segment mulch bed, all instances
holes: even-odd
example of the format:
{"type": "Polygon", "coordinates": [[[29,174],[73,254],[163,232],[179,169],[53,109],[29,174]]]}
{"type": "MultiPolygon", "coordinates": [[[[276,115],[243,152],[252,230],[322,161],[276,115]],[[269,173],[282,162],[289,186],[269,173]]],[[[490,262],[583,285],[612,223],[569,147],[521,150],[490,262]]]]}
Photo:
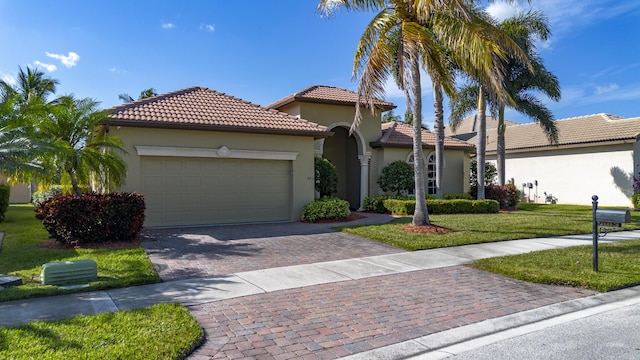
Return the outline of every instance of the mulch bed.
{"type": "Polygon", "coordinates": [[[133,247],[140,246],[141,240],[140,236],[138,238],[131,241],[111,242],[89,243],[88,244],[74,245],[59,242],[53,239],[50,239],[40,244],[40,247],[50,249],[60,249],[64,250],[77,249],[120,248],[133,247]]]}
{"type": "Polygon", "coordinates": [[[449,233],[454,231],[453,229],[433,224],[431,225],[423,226],[405,225],[399,228],[402,230],[408,232],[424,234],[430,234],[437,235],[449,233]]]}

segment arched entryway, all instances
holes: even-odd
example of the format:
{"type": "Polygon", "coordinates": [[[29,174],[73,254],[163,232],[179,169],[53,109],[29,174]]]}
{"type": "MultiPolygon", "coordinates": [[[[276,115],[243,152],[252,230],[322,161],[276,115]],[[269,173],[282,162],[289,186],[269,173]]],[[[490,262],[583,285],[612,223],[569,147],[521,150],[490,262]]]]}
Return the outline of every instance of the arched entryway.
{"type": "Polygon", "coordinates": [[[361,160],[362,144],[359,143],[355,136],[350,136],[348,127],[341,126],[335,126],[329,130],[335,133],[334,135],[324,140],[322,152],[324,157],[330,161],[335,166],[338,177],[338,189],[336,196],[349,202],[351,208],[355,210],[361,208],[361,188],[362,184],[361,177],[361,160]]]}

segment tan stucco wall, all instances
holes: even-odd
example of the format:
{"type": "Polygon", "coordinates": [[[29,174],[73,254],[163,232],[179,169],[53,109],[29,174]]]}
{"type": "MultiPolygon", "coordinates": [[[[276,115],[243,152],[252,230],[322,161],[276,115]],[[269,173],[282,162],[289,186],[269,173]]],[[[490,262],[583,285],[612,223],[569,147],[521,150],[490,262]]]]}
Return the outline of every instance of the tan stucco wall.
{"type": "Polygon", "coordinates": [[[292,221],[299,220],[302,209],[305,204],[314,200],[314,182],[313,137],[221,132],[186,130],[138,128],[130,127],[114,127],[110,128],[110,134],[118,136],[124,143],[127,154],[123,156],[128,165],[127,177],[126,182],[121,190],[141,192],[140,165],[140,158],[137,154],[134,146],[138,145],[155,146],[218,149],[224,146],[233,150],[248,150],[294,152],[298,153],[296,160],[292,161],[292,221]]]}
{"type": "MultiPolygon", "coordinates": [[[[25,184],[20,184],[16,184],[10,185],[10,194],[9,203],[13,204],[20,203],[31,203],[31,193],[29,185],[25,184]]],[[[0,174],[0,184],[8,184],[6,177],[0,174]]]]}
{"type": "MultiPolygon", "coordinates": [[[[538,182],[538,197],[537,202],[544,202],[544,192],[550,193],[557,197],[559,203],[591,205],[591,195],[598,195],[600,204],[604,206],[631,206],[630,196],[633,192],[632,183],[634,168],[634,144],[618,144],[620,145],[599,146],[520,153],[508,153],[506,160],[506,180],[513,178],[517,187],[522,191],[522,184],[538,182]]],[[[535,199],[535,186],[531,191],[531,200],[535,199]]],[[[487,161],[495,161],[495,156],[488,156],[487,161]]]]}
{"type": "MultiPolygon", "coordinates": [[[[467,152],[460,150],[445,150],[445,168],[444,168],[442,189],[443,193],[463,193],[469,191],[469,168],[470,156],[467,152]]],[[[409,148],[384,148],[379,151],[379,158],[381,159],[376,170],[377,174],[380,174],[383,168],[391,162],[399,160],[406,161],[413,150],[409,148]]],[[[374,182],[375,189],[375,193],[382,194],[383,192],[377,185],[377,176],[374,182]]],[[[434,149],[424,149],[425,160],[430,154],[434,153],[434,149]]],[[[425,187],[426,185],[426,169],[425,171],[425,187]]]]}

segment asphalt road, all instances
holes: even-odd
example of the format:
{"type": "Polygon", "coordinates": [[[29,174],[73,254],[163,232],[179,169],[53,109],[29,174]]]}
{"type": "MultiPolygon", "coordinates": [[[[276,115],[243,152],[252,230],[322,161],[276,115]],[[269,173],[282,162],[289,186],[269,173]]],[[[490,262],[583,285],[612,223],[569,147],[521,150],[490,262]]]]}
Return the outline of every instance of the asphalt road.
{"type": "Polygon", "coordinates": [[[590,359],[640,359],[640,303],[632,305],[550,326],[542,324],[535,331],[502,340],[448,357],[448,359],[465,360],[488,359],[495,360],[508,359],[531,360],[546,359],[579,360],[590,359]]]}

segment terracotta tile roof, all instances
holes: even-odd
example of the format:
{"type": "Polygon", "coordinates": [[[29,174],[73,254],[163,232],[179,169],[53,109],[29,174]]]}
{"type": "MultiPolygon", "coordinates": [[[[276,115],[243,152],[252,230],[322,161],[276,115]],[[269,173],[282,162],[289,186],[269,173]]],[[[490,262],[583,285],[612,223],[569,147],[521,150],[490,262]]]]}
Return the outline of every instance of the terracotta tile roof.
{"type": "MultiPolygon", "coordinates": [[[[335,87],[318,85],[314,85],[285,97],[267,106],[269,108],[274,108],[276,109],[293,102],[309,102],[333,104],[355,105],[357,101],[357,93],[353,91],[335,87]]],[[[383,111],[387,111],[395,108],[395,104],[375,98],[374,103],[382,108],[383,111]]]]}
{"type": "MultiPolygon", "coordinates": [[[[473,115],[463,119],[458,126],[455,131],[452,129],[451,125],[446,126],[444,130],[446,136],[454,136],[452,135],[475,133],[477,132],[478,120],[478,115],[473,115]]],[[[486,118],[487,130],[492,129],[497,129],[498,125],[498,118],[487,116],[486,118]]],[[[507,126],[517,125],[520,124],[509,120],[505,120],[506,127],[507,126]]]]}
{"type": "MultiPolygon", "coordinates": [[[[597,144],[603,144],[622,141],[635,141],[640,132],[640,117],[632,118],[623,118],[618,116],[601,113],[557,120],[556,124],[559,136],[559,146],[573,146],[597,144]]],[[[514,151],[530,149],[549,149],[555,147],[550,145],[539,124],[535,123],[530,123],[506,127],[505,139],[507,151],[514,151]]],[[[487,132],[487,152],[496,152],[496,131],[487,132]]],[[[475,142],[475,138],[469,142],[475,142]]]]}
{"type": "Polygon", "coordinates": [[[162,127],[260,133],[272,133],[313,136],[317,138],[326,137],[332,135],[325,127],[273,109],[269,109],[223,93],[203,87],[191,87],[114,107],[108,110],[109,115],[107,123],[114,125],[146,127],[162,127]]]}
{"type": "MultiPolygon", "coordinates": [[[[371,143],[372,147],[413,147],[413,126],[400,122],[389,122],[382,124],[382,135],[380,139],[371,143]]],[[[461,140],[445,136],[444,143],[445,149],[459,149],[471,151],[475,149],[474,145],[461,140]]],[[[435,133],[425,129],[422,129],[422,137],[423,147],[435,148],[435,133]]]]}

